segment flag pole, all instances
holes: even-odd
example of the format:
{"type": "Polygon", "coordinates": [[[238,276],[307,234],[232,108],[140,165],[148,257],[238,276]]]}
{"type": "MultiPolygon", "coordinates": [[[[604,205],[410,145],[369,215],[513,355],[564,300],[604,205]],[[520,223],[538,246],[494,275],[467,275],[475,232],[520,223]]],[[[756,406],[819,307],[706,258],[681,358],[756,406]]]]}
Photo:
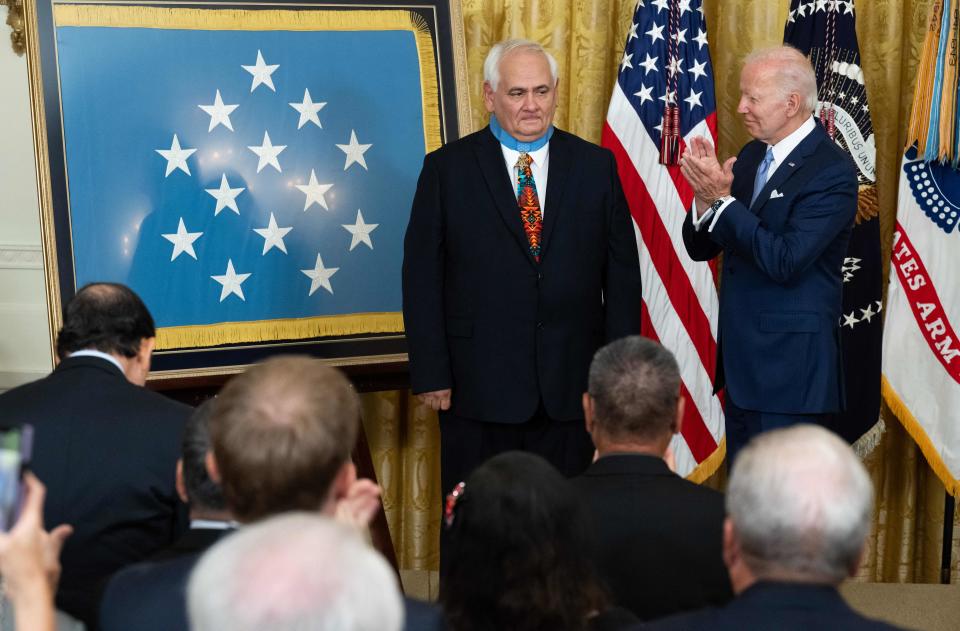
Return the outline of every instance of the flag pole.
{"type": "Polygon", "coordinates": [[[952,552],[953,527],[955,506],[955,499],[949,492],[945,492],[944,517],[942,547],[941,572],[940,580],[941,584],[950,584],[951,580],[952,552]]]}

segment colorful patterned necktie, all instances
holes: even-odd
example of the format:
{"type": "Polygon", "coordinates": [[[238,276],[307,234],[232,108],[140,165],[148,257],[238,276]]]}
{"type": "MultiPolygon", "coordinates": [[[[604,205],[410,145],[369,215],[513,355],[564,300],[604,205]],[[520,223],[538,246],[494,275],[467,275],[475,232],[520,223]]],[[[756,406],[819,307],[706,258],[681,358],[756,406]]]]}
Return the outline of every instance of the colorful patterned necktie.
{"type": "Polygon", "coordinates": [[[531,255],[539,264],[541,248],[542,214],[531,167],[532,157],[527,153],[521,152],[515,166],[518,170],[517,183],[517,194],[521,220],[528,242],[531,255]]]}

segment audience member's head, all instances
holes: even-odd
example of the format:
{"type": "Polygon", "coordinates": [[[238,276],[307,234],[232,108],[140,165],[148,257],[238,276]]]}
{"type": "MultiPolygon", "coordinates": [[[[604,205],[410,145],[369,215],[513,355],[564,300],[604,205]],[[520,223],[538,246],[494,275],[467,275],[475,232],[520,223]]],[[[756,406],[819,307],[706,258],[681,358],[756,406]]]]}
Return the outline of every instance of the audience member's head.
{"type": "Polygon", "coordinates": [[[639,451],[662,456],[673,435],[679,431],[683,410],[683,401],[680,397],[680,377],[678,365],[672,354],[658,343],[640,336],[629,336],[613,342],[598,350],[593,359],[589,371],[588,392],[584,394],[583,403],[587,427],[600,454],[608,452],[639,451]]]}
{"type": "Polygon", "coordinates": [[[838,584],[856,572],[870,527],[873,497],[872,483],[863,465],[845,442],[825,429],[811,425],[798,425],[790,428],[766,432],[753,439],[740,453],[733,468],[726,496],[727,518],[724,534],[724,553],[734,590],[738,593],[758,580],[832,584],[838,584]]]}
{"type": "Polygon", "coordinates": [[[213,406],[213,400],[207,400],[196,408],[185,424],[181,447],[181,456],[177,466],[177,489],[183,501],[189,505],[192,518],[199,519],[209,518],[213,519],[228,517],[221,486],[211,478],[206,466],[207,455],[211,450],[211,443],[209,431],[209,420],[213,406]]]}
{"type": "Polygon", "coordinates": [[[304,513],[294,513],[272,518],[243,528],[218,543],[203,556],[191,575],[188,587],[188,607],[191,629],[198,631],[295,631],[304,630],[399,631],[403,624],[403,606],[395,574],[385,560],[365,543],[355,532],[322,516],[304,513]]]}
{"type": "Polygon", "coordinates": [[[476,469],[466,481],[461,494],[446,516],[450,537],[448,570],[441,587],[441,595],[448,624],[453,631],[480,629],[558,629],[573,630],[585,628],[589,616],[605,606],[605,599],[588,556],[590,529],[586,510],[564,478],[541,457],[523,452],[506,452],[492,458],[476,469]]]}
{"type": "Polygon", "coordinates": [[[62,360],[78,350],[95,350],[114,356],[124,367],[125,374],[130,381],[139,385],[145,384],[156,334],[153,319],[141,299],[128,286],[112,283],[92,283],[81,288],[65,307],[63,326],[57,337],[57,355],[62,360]]]}
{"type": "Polygon", "coordinates": [[[212,471],[220,482],[227,505],[238,520],[248,522],[286,511],[296,510],[333,512],[335,501],[354,483],[356,474],[350,458],[359,427],[359,401],[349,381],[337,370],[309,357],[287,356],[267,360],[232,379],[216,399],[209,423],[213,450],[212,471]]]}

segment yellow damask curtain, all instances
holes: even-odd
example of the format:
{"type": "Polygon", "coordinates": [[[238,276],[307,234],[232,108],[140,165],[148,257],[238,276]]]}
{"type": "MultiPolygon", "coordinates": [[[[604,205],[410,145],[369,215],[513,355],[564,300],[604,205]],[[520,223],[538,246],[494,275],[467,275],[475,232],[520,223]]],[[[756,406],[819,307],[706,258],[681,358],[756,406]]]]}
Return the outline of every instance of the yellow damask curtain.
{"type": "MultiPolygon", "coordinates": [[[[635,0],[462,0],[474,130],[487,123],[481,97],[483,59],[492,44],[507,37],[525,37],[542,42],[558,59],[561,80],[556,125],[593,141],[598,141],[635,0]]],[[[427,586],[429,571],[437,568],[437,535],[440,503],[437,416],[418,405],[408,393],[392,392],[364,396],[365,422],[378,475],[385,488],[385,503],[391,531],[408,587],[418,594],[434,593],[435,586],[427,586]]],[[[882,410],[887,426],[880,443],[865,460],[878,492],[873,531],[861,579],[888,582],[934,582],[939,580],[944,490],[913,443],[887,409],[882,410]]],[[[876,137],[883,257],[888,261],[896,208],[897,173],[909,115],[916,64],[932,0],[856,0],[858,33],[876,137]]],[[[733,155],[748,138],[736,114],[740,62],[749,50],[781,42],[789,0],[705,0],[704,7],[716,79],[720,155],[733,155]]],[[[955,534],[952,581],[958,581],[960,554],[955,534]]]]}

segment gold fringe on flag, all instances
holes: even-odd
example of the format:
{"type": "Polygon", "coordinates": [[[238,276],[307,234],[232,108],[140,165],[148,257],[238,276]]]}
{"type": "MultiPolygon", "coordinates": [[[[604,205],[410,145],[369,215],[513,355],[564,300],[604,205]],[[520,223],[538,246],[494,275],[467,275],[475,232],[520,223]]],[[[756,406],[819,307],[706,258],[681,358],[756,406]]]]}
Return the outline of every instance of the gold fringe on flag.
{"type": "Polygon", "coordinates": [[[284,340],[294,340],[373,333],[404,333],[402,313],[382,312],[302,318],[219,323],[206,325],[194,325],[158,328],[156,339],[156,350],[189,348],[202,348],[230,344],[284,340]]]}
{"type": "Polygon", "coordinates": [[[420,14],[404,10],[252,10],[211,8],[195,9],[136,6],[118,6],[75,4],[55,4],[54,9],[55,26],[175,29],[186,30],[239,30],[246,31],[269,30],[296,31],[378,31],[395,30],[411,32],[415,40],[419,60],[425,151],[429,153],[442,145],[436,53],[428,24],[420,14]]]}
{"type": "Polygon", "coordinates": [[[726,437],[724,437],[712,454],[699,464],[690,474],[686,476],[686,479],[697,484],[702,484],[716,472],[726,456],[726,437]]]}
{"type": "Polygon", "coordinates": [[[924,429],[887,380],[882,375],[882,394],[887,404],[920,448],[931,468],[942,482],[950,495],[956,497],[960,487],[960,482],[952,476],[948,467],[943,461],[939,450],[927,435],[924,429]]]}
{"type": "Polygon", "coordinates": [[[943,0],[934,0],[927,32],[919,59],[913,103],[906,140],[906,148],[917,142],[920,155],[925,151],[932,104],[933,82],[940,36],[940,29],[943,7],[943,0]]]}

